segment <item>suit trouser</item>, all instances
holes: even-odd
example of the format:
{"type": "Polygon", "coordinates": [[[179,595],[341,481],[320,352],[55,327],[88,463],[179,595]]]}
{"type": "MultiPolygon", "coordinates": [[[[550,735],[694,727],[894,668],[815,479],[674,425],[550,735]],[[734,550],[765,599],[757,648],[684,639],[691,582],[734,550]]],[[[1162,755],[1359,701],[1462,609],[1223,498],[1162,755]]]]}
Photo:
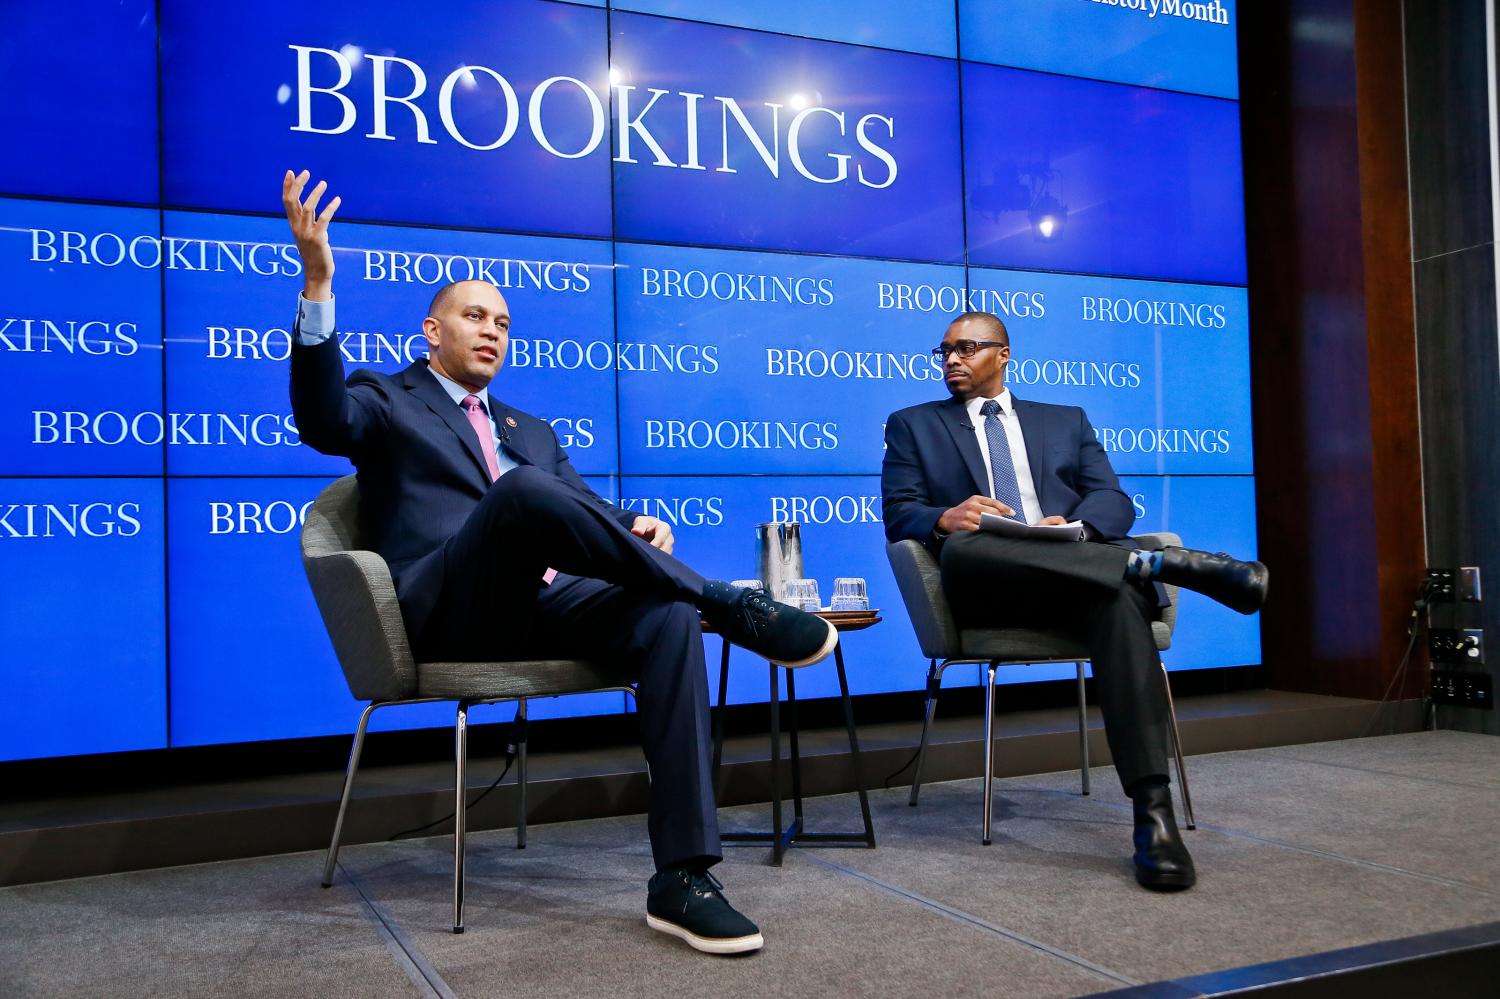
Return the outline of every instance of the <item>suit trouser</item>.
{"type": "Polygon", "coordinates": [[[942,584],[957,621],[963,627],[1059,628],[1081,634],[1088,648],[1109,745],[1123,788],[1144,777],[1166,777],[1169,708],[1151,623],[1159,615],[1154,594],[1123,577],[1129,556],[1128,549],[1101,543],[1066,543],[1006,538],[978,531],[951,535],[941,550],[942,584]]]}
{"type": "Polygon", "coordinates": [[[476,661],[536,658],[586,658],[606,666],[618,664],[622,678],[639,680],[637,703],[642,743],[651,778],[648,826],[657,867],[693,861],[716,862],[721,854],[711,770],[709,703],[699,613],[693,601],[701,594],[704,581],[696,572],[631,534],[591,497],[534,466],[520,466],[499,478],[444,549],[444,584],[441,597],[418,642],[421,657],[476,661]],[[551,585],[543,585],[542,576],[548,566],[560,571],[551,585]]]}

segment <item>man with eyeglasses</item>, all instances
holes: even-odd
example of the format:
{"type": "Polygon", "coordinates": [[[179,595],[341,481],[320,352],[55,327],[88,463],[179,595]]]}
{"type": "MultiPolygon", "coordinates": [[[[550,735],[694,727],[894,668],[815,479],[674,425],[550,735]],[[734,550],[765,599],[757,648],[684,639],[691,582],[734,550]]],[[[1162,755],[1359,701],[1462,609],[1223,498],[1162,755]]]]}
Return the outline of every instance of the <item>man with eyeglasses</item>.
{"type": "Polygon", "coordinates": [[[1193,862],[1178,832],[1172,810],[1167,763],[1169,709],[1151,626],[1166,602],[1162,582],[1196,590],[1242,613],[1254,613],[1264,602],[1269,576],[1264,565],[1178,547],[1159,552],[1137,550],[1127,535],[1136,515],[1081,408],[1018,400],[1004,385],[1011,354],[1008,330],[995,314],[971,311],[954,319],[934,353],[941,361],[950,398],[901,410],[888,418],[882,480],[884,518],[888,540],[920,540],[940,561],[943,586],[957,621],[965,627],[1059,627],[1080,632],[1088,644],[1108,740],[1122,786],[1134,804],[1135,879],[1145,888],[1161,891],[1188,889],[1197,881],[1193,862]],[[1007,537],[978,529],[985,513],[1042,526],[1080,522],[1083,540],[1070,542],[1007,537]]]}

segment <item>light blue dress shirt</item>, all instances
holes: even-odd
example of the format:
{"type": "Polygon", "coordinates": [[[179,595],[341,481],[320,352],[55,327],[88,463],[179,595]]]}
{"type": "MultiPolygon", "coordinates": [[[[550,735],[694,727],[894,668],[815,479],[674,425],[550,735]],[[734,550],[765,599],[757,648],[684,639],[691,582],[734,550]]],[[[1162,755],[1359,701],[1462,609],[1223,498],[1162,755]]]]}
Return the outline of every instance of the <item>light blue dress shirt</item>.
{"type": "MultiPolygon", "coordinates": [[[[334,301],[308,301],[299,294],[296,329],[297,341],[302,346],[315,346],[327,340],[335,331],[334,301]]],[[[507,453],[489,405],[487,387],[472,393],[457,382],[438,373],[429,366],[427,370],[445,390],[456,406],[460,406],[464,398],[473,393],[479,400],[489,424],[500,475],[514,468],[519,464],[507,453]]]]}

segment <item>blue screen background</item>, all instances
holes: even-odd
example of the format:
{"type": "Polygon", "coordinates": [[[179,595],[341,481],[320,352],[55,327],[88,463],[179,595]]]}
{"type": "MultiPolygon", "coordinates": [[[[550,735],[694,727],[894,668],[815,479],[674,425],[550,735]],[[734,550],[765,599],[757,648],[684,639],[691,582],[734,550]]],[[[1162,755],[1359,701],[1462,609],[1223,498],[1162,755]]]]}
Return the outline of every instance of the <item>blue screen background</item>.
{"type": "Polygon", "coordinates": [[[1147,2],[1140,11],[1106,3],[1075,0],[958,0],[962,59],[1234,99],[1238,97],[1235,21],[1236,0],[1219,0],[1224,11],[1223,24],[1201,22],[1157,10],[1154,14],[1147,2]]]}
{"type": "MultiPolygon", "coordinates": [[[[957,64],[949,60],[620,13],[613,18],[612,63],[624,84],[644,86],[657,79],[671,82],[678,90],[733,98],[759,132],[769,133],[774,113],[786,133],[774,176],[763,167],[756,151],[720,103],[697,101],[700,170],[655,167],[632,132],[631,163],[620,162],[622,135],[617,135],[615,228],[619,238],[962,262],[957,64]],[[830,185],[807,179],[791,163],[790,117],[801,101],[821,105],[844,115],[842,126],[828,114],[811,115],[803,124],[797,147],[807,172],[824,179],[836,175],[839,165],[830,155],[848,156],[844,169],[869,181],[830,185]],[[871,124],[867,137],[899,160],[896,175],[853,137],[860,119],[876,113],[913,127],[871,124]]],[[[688,163],[686,115],[661,118],[682,140],[661,142],[670,162],[688,163]]],[[[669,113],[687,101],[662,101],[669,113]]]]}
{"type": "MultiPolygon", "coordinates": [[[[475,66],[496,70],[522,95],[552,75],[570,75],[607,100],[607,40],[604,11],[532,0],[467,0],[436,5],[416,2],[222,5],[169,0],[162,4],[163,197],[167,205],[265,212],[268,178],[276,182],[284,169],[315,165],[350,206],[345,218],[427,222],[453,226],[609,236],[608,145],[580,159],[547,158],[547,170],[535,169],[542,151],[523,123],[502,149],[473,150],[452,139],[439,125],[441,83],[453,71],[475,66]],[[347,91],[357,110],[350,131],[332,136],[282,130],[296,120],[296,59],[290,44],[346,52],[352,65],[347,91]],[[374,128],[371,78],[376,69],[365,55],[403,58],[421,67],[427,85],[416,101],[433,143],[416,146],[417,116],[404,105],[387,105],[389,141],[364,139],[374,128]]],[[[478,146],[499,140],[506,116],[502,86],[482,71],[472,69],[454,89],[453,115],[460,132],[478,146]]],[[[550,142],[563,151],[584,150],[591,135],[588,98],[569,84],[547,92],[550,142]]],[[[312,92],[309,107],[312,127],[337,128],[344,116],[337,98],[312,92]]],[[[387,94],[401,97],[414,91],[416,77],[402,64],[386,63],[387,94]]],[[[331,88],[339,77],[333,57],[310,55],[311,83],[331,88]]]]}
{"type": "Polygon", "coordinates": [[[124,433],[125,427],[162,412],[162,294],[158,273],[128,264],[132,243],[141,259],[151,261],[159,255],[160,213],[149,209],[2,199],[0,203],[0,251],[6,263],[5,314],[0,323],[7,372],[14,370],[5,398],[10,418],[0,422],[0,475],[161,475],[163,467],[162,435],[151,425],[135,436],[124,433]],[[74,441],[101,439],[101,444],[68,443],[68,413],[74,413],[74,441]],[[83,262],[76,248],[82,244],[91,262],[83,262]],[[128,261],[109,266],[94,261],[128,261]]]}
{"type": "Polygon", "coordinates": [[[7,4],[0,39],[0,75],[12,88],[0,106],[0,130],[10,151],[0,169],[0,191],[50,197],[83,197],[153,205],[159,198],[157,86],[157,29],[155,0],[118,0],[109,4],[7,4]]]}
{"type": "Polygon", "coordinates": [[[1244,230],[1238,104],[1229,101],[969,63],[963,65],[966,202],[970,260],[974,264],[1122,275],[1244,285],[1245,279],[1244,230]],[[1043,197],[1067,207],[1066,219],[1051,239],[1038,238],[1029,217],[1043,197]]]}
{"type": "MultiPolygon", "coordinates": [[[[844,640],[854,694],[919,690],[925,669],[885,561],[878,482],[887,414],[945,394],[930,352],[951,317],[971,307],[1000,313],[1015,341],[1010,387],[1025,398],[1085,407],[1138,512],[1137,531],[1175,530],[1192,546],[1252,555],[1256,547],[1241,168],[1233,27],[1137,14],[1079,0],[733,4],[717,0],[548,0],[222,5],[124,0],[101,12],[76,1],[15,11],[0,42],[0,86],[29,98],[0,106],[0,132],[28,155],[0,157],[0,561],[0,619],[6,620],[0,761],[349,733],[358,717],[303,577],[296,540],[305,506],[349,464],[300,444],[287,399],[287,349],[302,272],[276,198],[283,170],[307,168],[344,198],[334,229],[337,307],[346,365],[395,372],[426,356],[419,323],[431,294],[451,277],[494,279],[515,317],[507,367],[490,391],[551,422],[576,466],[600,494],[673,523],[680,556],[710,577],[751,576],[756,523],[801,519],[808,571],[828,594],[835,576],[864,576],[885,623],[844,640]],[[309,50],[307,85],[340,92],[307,92],[310,131],[301,128],[297,46],[309,50]],[[66,700],[70,725],[49,721],[66,700]]],[[[1185,593],[1169,669],[1257,664],[1258,622],[1185,593]]],[[[534,719],[630,711],[623,694],[537,702],[534,719]]],[[[729,696],[738,704],[766,699],[765,670],[737,651],[729,696]]],[[[449,724],[451,706],[425,705],[377,716],[377,729],[449,724]]],[[[801,697],[835,695],[831,669],[800,674],[801,697]]],[[[1068,667],[1007,667],[1006,683],[1064,676],[1068,667]]],[[[948,683],[976,683],[978,670],[954,669],[948,683]]]]}
{"type": "Polygon", "coordinates": [[[814,38],[950,57],[957,56],[954,4],[948,0],[867,0],[858,4],[808,3],[803,0],[762,0],[754,5],[731,0],[613,0],[612,8],[814,38]]]}

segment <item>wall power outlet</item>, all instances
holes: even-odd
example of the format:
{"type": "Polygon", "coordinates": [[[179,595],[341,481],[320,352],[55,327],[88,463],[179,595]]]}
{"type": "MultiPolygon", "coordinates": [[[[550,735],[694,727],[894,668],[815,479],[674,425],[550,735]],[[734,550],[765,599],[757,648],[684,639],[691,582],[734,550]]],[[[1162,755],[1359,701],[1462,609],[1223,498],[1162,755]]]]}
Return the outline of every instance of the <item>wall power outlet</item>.
{"type": "Polygon", "coordinates": [[[1482,596],[1480,569],[1476,566],[1464,566],[1457,569],[1457,588],[1458,600],[1466,602],[1481,602],[1482,596]]]}
{"type": "Polygon", "coordinates": [[[1429,567],[1426,572],[1426,576],[1428,584],[1428,602],[1432,604],[1452,602],[1455,598],[1455,585],[1453,572],[1449,569],[1435,568],[1429,567]]]}
{"type": "Polygon", "coordinates": [[[1484,654],[1483,631],[1479,629],[1460,629],[1434,628],[1429,631],[1429,651],[1433,663],[1447,663],[1477,665],[1484,663],[1484,654]]]}
{"type": "Polygon", "coordinates": [[[1493,683],[1490,673],[1451,668],[1434,668],[1431,675],[1432,687],[1432,698],[1434,703],[1493,710],[1493,683]]]}

